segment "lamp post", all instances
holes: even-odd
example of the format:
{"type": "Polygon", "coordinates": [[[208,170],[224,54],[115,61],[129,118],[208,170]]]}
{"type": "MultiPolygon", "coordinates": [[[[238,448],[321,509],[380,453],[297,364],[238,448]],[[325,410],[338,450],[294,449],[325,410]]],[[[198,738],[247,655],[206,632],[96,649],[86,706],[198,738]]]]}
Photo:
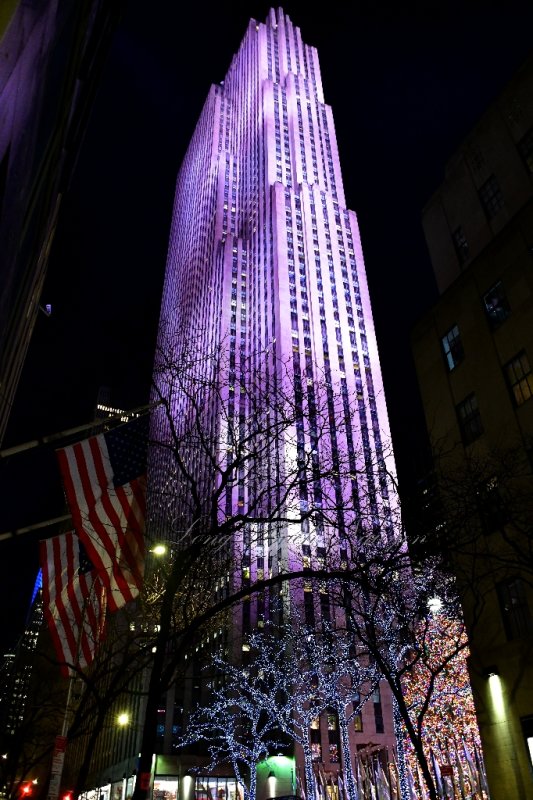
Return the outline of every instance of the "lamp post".
{"type": "MultiPolygon", "coordinates": [[[[130,725],[131,721],[131,716],[129,712],[124,710],[117,713],[116,718],[116,724],[120,729],[124,730],[130,725]]],[[[127,792],[128,775],[127,772],[123,772],[122,779],[122,793],[121,800],[126,800],[127,792]]],[[[117,753],[116,759],[119,760],[119,753],[117,753]]]]}

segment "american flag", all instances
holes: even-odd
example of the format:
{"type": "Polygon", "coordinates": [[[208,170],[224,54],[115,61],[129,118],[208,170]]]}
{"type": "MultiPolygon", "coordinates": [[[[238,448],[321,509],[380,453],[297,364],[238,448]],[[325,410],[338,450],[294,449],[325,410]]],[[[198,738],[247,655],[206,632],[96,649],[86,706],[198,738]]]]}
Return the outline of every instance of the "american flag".
{"type": "Polygon", "coordinates": [[[63,482],[75,529],[97,571],[108,590],[108,611],[115,611],[138,596],[143,580],[145,559],[144,528],[146,506],[145,487],[146,458],[148,434],[148,415],[144,415],[116,428],[57,451],[63,482]]]}
{"type": "Polygon", "coordinates": [[[51,634],[57,657],[62,664],[62,672],[66,677],[69,673],[69,664],[82,669],[92,662],[99,643],[104,637],[105,628],[106,590],[87,557],[79,540],[73,531],[40,542],[40,559],[43,578],[43,598],[44,612],[51,634]]]}

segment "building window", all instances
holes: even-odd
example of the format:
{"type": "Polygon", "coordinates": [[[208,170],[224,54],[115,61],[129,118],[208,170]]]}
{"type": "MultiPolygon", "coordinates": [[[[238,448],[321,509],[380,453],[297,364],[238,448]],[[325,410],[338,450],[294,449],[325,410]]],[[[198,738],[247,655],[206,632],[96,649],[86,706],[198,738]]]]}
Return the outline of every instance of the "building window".
{"type": "Polygon", "coordinates": [[[363,732],[363,724],[361,711],[357,709],[360,705],[360,693],[354,690],[353,695],[354,700],[352,706],[353,724],[355,732],[363,732]]]}
{"type": "Polygon", "coordinates": [[[505,374],[516,405],[520,406],[533,396],[533,376],[528,358],[526,353],[522,351],[509,362],[504,367],[505,374]]]}
{"type": "Polygon", "coordinates": [[[476,396],[473,392],[465,398],[456,408],[458,420],[462,438],[465,445],[469,444],[479,437],[483,432],[483,428],[476,396]]]}
{"type": "Polygon", "coordinates": [[[520,154],[529,172],[533,174],[533,128],[531,128],[520,141],[517,146],[520,154]]]}
{"type": "Polygon", "coordinates": [[[336,713],[329,709],[327,716],[328,735],[329,745],[329,757],[330,763],[339,763],[339,734],[336,713]]]}
{"type": "Polygon", "coordinates": [[[372,697],[374,708],[374,715],[375,719],[376,733],[384,733],[384,724],[382,706],[381,701],[381,697],[379,687],[378,687],[373,691],[372,697]]]}
{"type": "Polygon", "coordinates": [[[478,191],[481,202],[487,217],[489,220],[493,219],[504,204],[503,196],[498,183],[494,175],[491,175],[480,188],[478,191]]]}
{"type": "Polygon", "coordinates": [[[321,733],[320,730],[320,718],[318,717],[311,721],[310,732],[310,737],[312,756],[312,761],[322,761],[321,733]]]}
{"type": "Polygon", "coordinates": [[[502,282],[500,281],[491,287],[491,288],[483,297],[486,312],[490,325],[494,329],[500,326],[510,315],[510,308],[502,282]]]}
{"type": "Polygon", "coordinates": [[[463,230],[460,225],[452,234],[452,237],[456,253],[460,264],[463,265],[467,260],[469,256],[469,247],[463,230]]]}
{"type": "Polygon", "coordinates": [[[441,339],[444,354],[449,371],[451,371],[464,359],[464,352],[462,342],[459,331],[458,326],[454,325],[441,339]]]}
{"type": "Polygon", "coordinates": [[[522,579],[518,577],[515,577],[502,582],[497,585],[497,590],[501,614],[506,635],[509,640],[518,638],[529,635],[533,632],[532,620],[526,594],[525,585],[522,579]]]}

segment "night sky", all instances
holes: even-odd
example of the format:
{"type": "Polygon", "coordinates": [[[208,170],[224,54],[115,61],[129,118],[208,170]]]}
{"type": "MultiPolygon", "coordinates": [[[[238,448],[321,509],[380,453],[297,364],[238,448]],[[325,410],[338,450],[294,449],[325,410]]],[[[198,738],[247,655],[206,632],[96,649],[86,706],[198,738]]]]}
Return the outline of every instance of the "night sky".
{"type": "MultiPolygon", "coordinates": [[[[53,315],[39,317],[4,447],[87,422],[92,418],[98,386],[111,386],[114,404],[130,409],[147,401],[176,175],[210,85],[222,81],[251,17],[264,22],[271,4],[236,2],[205,4],[160,3],[153,13],[142,0],[130,0],[115,36],[72,185],[64,200],[42,301],[53,305],[53,315]]],[[[421,227],[421,209],[442,180],[447,159],[529,53],[533,26],[533,3],[510,0],[504,3],[434,3],[328,2],[317,10],[309,3],[286,2],[282,8],[301,29],[304,41],[318,48],[326,102],[332,105],[348,207],[358,213],[400,480],[409,481],[422,452],[421,413],[409,348],[409,330],[437,295],[421,227]]],[[[62,490],[52,450],[40,450],[0,462],[3,502],[0,512],[0,533],[64,513],[62,490]]],[[[52,530],[0,543],[0,636],[7,647],[22,627],[38,565],[37,541],[52,530]]]]}

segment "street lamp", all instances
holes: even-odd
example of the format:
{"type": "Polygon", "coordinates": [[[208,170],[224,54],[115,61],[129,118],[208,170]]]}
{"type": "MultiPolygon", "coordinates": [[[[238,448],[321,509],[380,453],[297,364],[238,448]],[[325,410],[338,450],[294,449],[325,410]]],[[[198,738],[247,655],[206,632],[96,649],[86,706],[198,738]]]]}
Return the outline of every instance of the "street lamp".
{"type": "Polygon", "coordinates": [[[130,715],[126,712],[122,712],[117,715],[117,722],[119,726],[124,727],[129,724],[130,720],[130,715]]]}
{"type": "Polygon", "coordinates": [[[438,614],[441,610],[443,605],[442,601],[439,597],[435,596],[428,600],[428,606],[429,610],[433,615],[438,614]]]}

